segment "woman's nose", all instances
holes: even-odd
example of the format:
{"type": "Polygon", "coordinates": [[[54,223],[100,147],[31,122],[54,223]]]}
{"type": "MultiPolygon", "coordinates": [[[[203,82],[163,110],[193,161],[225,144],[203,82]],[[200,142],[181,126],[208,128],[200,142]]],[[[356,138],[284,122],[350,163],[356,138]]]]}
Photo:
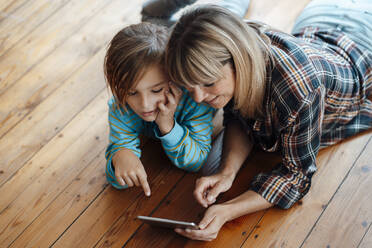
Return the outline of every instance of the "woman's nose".
{"type": "Polygon", "coordinates": [[[204,101],[206,95],[204,91],[198,86],[196,86],[196,88],[195,86],[193,90],[192,94],[193,92],[193,97],[195,101],[195,102],[199,103],[203,102],[203,99],[204,101]]]}

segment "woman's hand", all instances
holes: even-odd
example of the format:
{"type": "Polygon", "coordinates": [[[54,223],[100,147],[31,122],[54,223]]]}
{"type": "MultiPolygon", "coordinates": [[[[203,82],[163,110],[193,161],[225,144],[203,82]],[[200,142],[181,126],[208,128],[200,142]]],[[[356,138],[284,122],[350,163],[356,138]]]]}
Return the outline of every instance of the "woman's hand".
{"type": "Polygon", "coordinates": [[[206,212],[203,218],[199,224],[200,230],[183,229],[177,228],[175,230],[177,233],[186,237],[194,240],[211,241],[216,238],[222,226],[229,220],[227,214],[229,211],[225,205],[212,205],[206,212]]]}
{"type": "Polygon", "coordinates": [[[210,206],[206,212],[203,218],[199,224],[200,230],[178,229],[180,228],[175,229],[176,232],[188,238],[198,240],[210,241],[216,238],[221,228],[226,222],[247,214],[253,213],[258,211],[272,207],[274,205],[266,200],[260,195],[252,190],[248,190],[242,194],[224,203],[210,206]]]}
{"type": "Polygon", "coordinates": [[[234,180],[235,176],[233,173],[227,174],[219,173],[214,175],[206,177],[199,178],[196,182],[196,186],[194,192],[194,196],[199,203],[206,208],[207,207],[215,202],[218,195],[223,192],[227,191],[231,186],[234,180]]]}
{"type": "Polygon", "coordinates": [[[159,112],[155,120],[156,125],[157,124],[162,135],[166,135],[168,133],[173,129],[174,125],[174,114],[176,110],[178,104],[182,96],[182,90],[172,83],[169,83],[169,89],[170,90],[165,93],[167,100],[168,101],[164,104],[163,102],[159,102],[158,105],[159,112]]]}
{"type": "Polygon", "coordinates": [[[123,186],[128,184],[128,187],[133,187],[134,185],[138,187],[141,186],[146,196],[150,196],[151,192],[149,184],[147,180],[147,175],[143,165],[139,158],[128,149],[123,148],[114,155],[113,160],[113,165],[115,169],[115,176],[118,183],[123,186]]]}

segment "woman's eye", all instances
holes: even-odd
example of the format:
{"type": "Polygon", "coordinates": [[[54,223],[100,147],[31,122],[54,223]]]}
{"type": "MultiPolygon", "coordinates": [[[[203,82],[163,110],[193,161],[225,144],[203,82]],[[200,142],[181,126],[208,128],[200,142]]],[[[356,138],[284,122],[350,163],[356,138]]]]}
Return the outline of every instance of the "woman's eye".
{"type": "Polygon", "coordinates": [[[157,90],[152,90],[153,93],[159,93],[164,89],[162,88],[157,90]]]}
{"type": "Polygon", "coordinates": [[[128,96],[133,96],[138,92],[128,92],[128,96]]]}
{"type": "Polygon", "coordinates": [[[215,83],[208,83],[210,84],[205,84],[202,86],[206,87],[210,87],[214,86],[215,83]]]}

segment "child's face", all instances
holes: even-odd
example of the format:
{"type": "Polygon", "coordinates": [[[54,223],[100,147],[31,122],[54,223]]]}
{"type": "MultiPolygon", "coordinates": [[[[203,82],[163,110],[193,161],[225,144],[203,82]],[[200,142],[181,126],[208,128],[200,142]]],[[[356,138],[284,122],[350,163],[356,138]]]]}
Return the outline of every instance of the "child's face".
{"type": "Polygon", "coordinates": [[[166,75],[162,69],[159,65],[153,65],[146,70],[145,73],[136,86],[129,90],[127,99],[127,103],[134,112],[144,120],[150,122],[155,120],[159,112],[158,105],[161,102],[166,104],[166,99],[165,92],[169,90],[169,81],[166,75]]]}

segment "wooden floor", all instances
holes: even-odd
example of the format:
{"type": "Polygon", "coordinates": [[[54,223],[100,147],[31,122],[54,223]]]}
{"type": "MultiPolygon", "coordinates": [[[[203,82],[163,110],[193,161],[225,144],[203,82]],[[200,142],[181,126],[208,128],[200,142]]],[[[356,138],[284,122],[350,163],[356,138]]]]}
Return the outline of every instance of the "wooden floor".
{"type": "MultiPolygon", "coordinates": [[[[271,209],[242,217],[226,224],[215,241],[207,243],[187,240],[170,230],[156,229],[143,224],[134,218],[138,215],[148,215],[173,218],[198,222],[204,211],[193,199],[192,193],[197,175],[185,173],[172,167],[155,141],[145,143],[143,162],[146,166],[153,195],[147,199],[139,189],[120,191],[114,189],[106,183],[104,173],[104,153],[108,138],[107,107],[108,94],[103,77],[102,65],[107,43],[118,30],[129,24],[139,22],[142,1],[133,0],[91,1],[65,0],[0,0],[0,247],[214,247],[355,247],[372,248],[372,132],[368,132],[321,151],[318,157],[319,169],[314,178],[311,191],[302,201],[289,210],[271,209]]],[[[290,31],[295,18],[309,0],[252,0],[247,17],[263,21],[285,31],[290,31]]],[[[279,159],[277,155],[256,151],[248,160],[231,190],[221,196],[219,202],[229,199],[246,190],[253,175],[262,170],[268,170],[279,159]]]]}

